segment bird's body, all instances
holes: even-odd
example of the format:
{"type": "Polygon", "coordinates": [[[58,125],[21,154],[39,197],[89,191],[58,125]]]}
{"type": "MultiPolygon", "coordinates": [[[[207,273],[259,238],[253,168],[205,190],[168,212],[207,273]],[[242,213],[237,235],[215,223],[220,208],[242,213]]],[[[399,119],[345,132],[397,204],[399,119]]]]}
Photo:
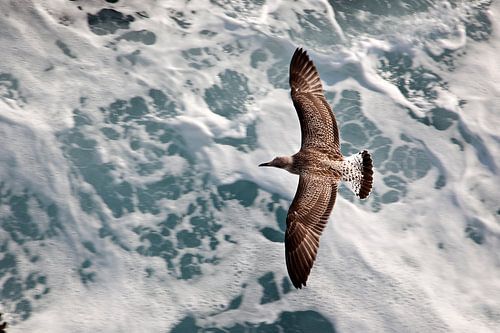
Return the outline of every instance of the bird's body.
{"type": "Polygon", "coordinates": [[[287,214],[287,227],[285,235],[285,256],[288,272],[294,286],[300,288],[306,285],[307,279],[316,257],[320,236],[327,222],[336,199],[337,188],[339,181],[345,181],[350,183],[355,193],[361,198],[366,198],[371,191],[372,183],[372,161],[368,152],[364,151],[346,158],[341,154],[337,124],[335,117],[323,94],[320,78],[314,65],[303,49],[297,49],[293,55],[290,67],[290,75],[291,97],[300,121],[302,137],[300,151],[292,156],[277,157],[270,162],[259,165],[282,168],[300,176],[297,192],[287,214]]]}

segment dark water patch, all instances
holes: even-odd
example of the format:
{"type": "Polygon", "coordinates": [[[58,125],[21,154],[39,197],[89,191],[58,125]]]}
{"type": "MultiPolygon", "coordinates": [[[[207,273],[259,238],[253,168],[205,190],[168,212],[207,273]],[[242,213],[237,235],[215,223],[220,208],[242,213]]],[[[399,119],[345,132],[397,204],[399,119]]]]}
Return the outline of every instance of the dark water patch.
{"type": "Polygon", "coordinates": [[[59,47],[64,54],[69,57],[75,59],[77,58],[77,56],[73,54],[70,48],[63,42],[59,40],[56,40],[55,44],[59,47]]]}
{"type": "Polygon", "coordinates": [[[38,272],[32,272],[26,277],[24,285],[26,290],[33,289],[35,289],[38,285],[42,286],[38,288],[42,289],[45,286],[47,281],[47,277],[44,275],[42,275],[38,272]]]}
{"type": "Polygon", "coordinates": [[[275,214],[276,220],[281,231],[285,232],[286,228],[286,219],[288,212],[282,206],[278,206],[275,211],[275,214]]]}
{"type": "MultiPolygon", "coordinates": [[[[16,274],[17,271],[16,266],[17,268],[16,256],[10,252],[6,252],[3,257],[0,261],[0,279],[4,276],[9,273],[14,274],[16,274]]],[[[1,252],[5,252],[7,248],[2,248],[1,252]]]]}
{"type": "Polygon", "coordinates": [[[478,6],[476,10],[473,11],[465,21],[466,33],[467,37],[479,42],[486,41],[489,39],[492,33],[492,23],[488,11],[491,1],[478,6]]]}
{"type": "Polygon", "coordinates": [[[280,299],[278,288],[274,278],[274,274],[273,272],[269,272],[258,278],[259,285],[260,284],[261,285],[263,289],[263,293],[262,297],[260,301],[260,304],[264,304],[269,303],[276,301],[280,299]]]}
{"type": "Polygon", "coordinates": [[[179,249],[186,248],[195,248],[201,245],[201,242],[195,234],[186,230],[182,230],[177,233],[178,247],[179,249]]]}
{"type": "Polygon", "coordinates": [[[394,203],[400,200],[401,199],[401,195],[400,192],[393,190],[389,190],[382,195],[382,202],[386,204],[390,203],[394,203]]]}
{"type": "MultiPolygon", "coordinates": [[[[78,165],[81,174],[87,183],[91,184],[106,205],[111,211],[114,217],[118,218],[135,210],[132,195],[132,186],[127,181],[116,182],[112,172],[116,169],[112,164],[107,163],[101,164],[91,164],[89,163],[84,165],[78,165]]],[[[75,149],[70,151],[69,156],[71,160],[76,161],[82,158],[81,151],[75,149]]],[[[95,160],[97,156],[92,159],[95,160]]]]}
{"type": "Polygon", "coordinates": [[[170,213],[166,219],[164,220],[166,221],[161,222],[160,225],[165,226],[168,228],[172,229],[176,227],[177,225],[181,223],[181,221],[182,221],[180,217],[173,213],[170,213]]]}
{"type": "Polygon", "coordinates": [[[36,255],[35,255],[30,258],[30,262],[35,263],[39,261],[40,260],[40,256],[36,255]]]}
{"type": "Polygon", "coordinates": [[[190,218],[190,222],[193,228],[193,231],[197,238],[202,239],[208,237],[210,241],[210,246],[213,251],[218,244],[218,240],[214,236],[222,227],[222,225],[217,223],[216,220],[211,213],[204,213],[207,215],[202,215],[194,216],[190,218]]]}
{"type": "Polygon", "coordinates": [[[285,294],[289,293],[292,289],[291,290],[291,285],[290,281],[288,277],[283,277],[281,285],[283,294],[285,294]]]}
{"type": "Polygon", "coordinates": [[[227,310],[232,310],[237,309],[239,308],[241,304],[243,299],[243,295],[240,295],[231,300],[231,301],[228,306],[227,310]]]}
{"type": "MultiPolygon", "coordinates": [[[[80,127],[86,125],[90,125],[92,124],[92,120],[90,118],[86,113],[81,110],[77,109],[75,109],[73,113],[73,118],[75,125],[75,127],[80,127]]],[[[85,103],[85,98],[82,97],[80,100],[81,104],[85,103]]]]}
{"type": "Polygon", "coordinates": [[[254,183],[250,181],[246,180],[239,180],[230,184],[218,186],[218,192],[220,196],[223,200],[231,200],[235,199],[239,201],[239,203],[245,207],[250,207],[254,202],[258,194],[258,186],[254,183]]]}
{"type": "Polygon", "coordinates": [[[446,176],[443,174],[439,174],[434,184],[434,188],[436,189],[440,189],[444,187],[446,184],[446,176]]]}
{"type": "Polygon", "coordinates": [[[107,139],[112,140],[118,140],[120,137],[120,133],[111,127],[104,127],[100,129],[107,139]]]}
{"type": "Polygon", "coordinates": [[[194,333],[199,332],[200,327],[196,325],[196,321],[195,317],[191,316],[187,316],[179,322],[170,332],[171,333],[189,333],[193,332],[194,333]]]}
{"type": "Polygon", "coordinates": [[[149,113],[149,110],[147,105],[145,99],[139,96],[131,98],[128,102],[124,100],[118,100],[109,105],[108,109],[100,109],[105,113],[106,117],[106,122],[114,124],[121,122],[129,122],[133,120],[138,120],[142,119],[145,115],[149,113]]]}
{"type": "Polygon", "coordinates": [[[188,189],[183,189],[181,182],[181,180],[177,177],[169,175],[165,175],[162,180],[155,182],[150,184],[145,187],[145,193],[149,194],[156,201],[165,198],[172,200],[180,199],[181,194],[186,193],[190,190],[188,189]]]}
{"type": "Polygon", "coordinates": [[[130,31],[125,33],[119,37],[116,38],[117,41],[125,40],[129,42],[134,42],[141,43],[145,45],[152,45],[156,43],[156,36],[153,31],[145,30],[140,30],[136,31],[130,31]]]}
{"type": "Polygon", "coordinates": [[[205,36],[210,38],[216,36],[218,33],[217,32],[205,29],[204,29],[199,32],[200,35],[205,36]]]}
{"type": "Polygon", "coordinates": [[[471,239],[475,243],[478,245],[482,245],[485,241],[485,227],[483,222],[476,218],[471,218],[467,223],[464,231],[467,238],[471,239]]]}
{"type": "Polygon", "coordinates": [[[282,329],[287,332],[314,332],[335,333],[336,331],[333,324],[322,315],[318,312],[310,310],[305,311],[287,312],[282,313],[278,322],[282,329]]]}
{"type": "Polygon", "coordinates": [[[83,241],[82,244],[85,248],[86,249],[90,252],[94,254],[97,252],[94,243],[90,241],[83,241]]]}
{"type": "Polygon", "coordinates": [[[305,310],[307,311],[282,312],[277,320],[272,323],[253,323],[246,321],[242,323],[237,323],[230,327],[215,327],[211,326],[205,327],[199,326],[195,316],[189,315],[184,318],[170,331],[171,333],[198,332],[213,332],[245,333],[249,332],[268,333],[278,333],[282,332],[291,333],[307,333],[309,332],[336,333],[335,325],[320,313],[312,310],[305,310]]]}
{"type": "Polygon", "coordinates": [[[178,254],[174,244],[171,240],[159,234],[154,231],[148,230],[133,230],[140,234],[140,241],[145,244],[136,248],[136,251],[140,254],[144,256],[159,257],[163,259],[166,263],[168,268],[171,269],[174,267],[173,260],[178,254]]]}
{"type": "Polygon", "coordinates": [[[3,228],[10,233],[13,240],[19,243],[23,243],[23,236],[34,240],[43,239],[37,223],[34,221],[29,213],[28,206],[28,202],[30,199],[30,195],[24,194],[19,196],[13,195],[8,202],[12,214],[8,220],[4,221],[3,228]]]}
{"type": "Polygon", "coordinates": [[[81,209],[88,214],[92,213],[96,208],[96,205],[92,198],[92,194],[81,191],[78,191],[78,196],[80,207],[81,209]]]}
{"type": "Polygon", "coordinates": [[[460,120],[458,127],[459,132],[462,137],[466,143],[470,144],[475,150],[477,158],[482,164],[490,169],[494,173],[496,173],[497,167],[496,163],[489,150],[480,136],[472,132],[462,120],[460,120]]]}
{"type": "Polygon", "coordinates": [[[53,203],[47,203],[46,200],[41,200],[38,195],[29,193],[25,190],[17,195],[13,193],[9,190],[0,188],[0,205],[4,205],[8,206],[8,212],[0,217],[0,227],[7,232],[12,240],[19,244],[23,244],[26,242],[51,238],[58,235],[63,230],[63,226],[60,220],[57,206],[53,203]],[[46,213],[44,224],[31,216],[32,205],[46,213]]]}
{"type": "Polygon", "coordinates": [[[116,10],[106,8],[101,10],[96,14],[87,13],[87,21],[90,29],[94,34],[99,35],[104,35],[111,34],[115,33],[118,29],[129,29],[129,24],[135,20],[133,16],[129,15],[125,15],[116,10]]]}
{"type": "Polygon", "coordinates": [[[441,130],[446,130],[454,123],[460,118],[456,113],[440,107],[437,107],[432,109],[429,113],[430,113],[431,123],[436,129],[441,130]]]}
{"type": "Polygon", "coordinates": [[[273,242],[277,242],[282,243],[284,242],[284,233],[282,232],[269,227],[265,227],[265,228],[260,229],[260,231],[265,238],[273,242]]]}
{"type": "Polygon", "coordinates": [[[245,75],[229,69],[219,74],[221,85],[216,84],[205,90],[204,98],[210,110],[215,113],[229,119],[234,119],[239,115],[247,112],[246,105],[251,101],[250,92],[248,85],[248,79],[245,75]]]}
{"type": "Polygon", "coordinates": [[[172,117],[178,115],[178,108],[177,104],[162,91],[157,89],[150,89],[148,94],[153,101],[153,106],[160,116],[172,117]]]}
{"type": "Polygon", "coordinates": [[[234,244],[238,244],[238,242],[232,239],[231,235],[226,234],[225,236],[224,234],[224,240],[230,243],[234,244]]]}
{"type": "Polygon", "coordinates": [[[146,277],[149,278],[153,276],[155,272],[156,271],[152,268],[149,268],[149,267],[145,269],[146,277]]]}
{"type": "Polygon", "coordinates": [[[85,285],[89,284],[91,282],[95,282],[96,274],[96,272],[94,272],[90,271],[90,267],[92,266],[92,262],[88,259],[87,259],[82,262],[82,263],[78,271],[80,278],[81,282],[85,285]]]}
{"type": "Polygon", "coordinates": [[[16,300],[22,297],[22,281],[21,281],[16,277],[9,277],[4,283],[2,287],[1,293],[2,299],[11,301],[16,300]]]}
{"type": "Polygon", "coordinates": [[[31,302],[27,299],[22,299],[16,304],[15,309],[15,313],[20,315],[22,321],[23,320],[27,320],[31,315],[32,311],[32,307],[31,302]]]}
{"type": "Polygon", "coordinates": [[[188,29],[192,24],[186,16],[183,11],[177,11],[173,9],[169,9],[170,14],[169,16],[180,28],[184,29],[188,29]]]}
{"type": "MultiPolygon", "coordinates": [[[[5,253],[2,259],[0,259],[0,278],[7,276],[0,288],[0,297],[5,307],[12,308],[12,312],[20,315],[21,320],[25,320],[30,317],[32,310],[31,302],[27,298],[38,300],[49,293],[50,289],[47,285],[47,277],[39,272],[29,272],[24,278],[17,266],[17,261],[15,255],[7,251],[7,242],[0,246],[0,253],[5,253]]],[[[30,251],[25,249],[24,253],[28,256],[30,251]]]]}

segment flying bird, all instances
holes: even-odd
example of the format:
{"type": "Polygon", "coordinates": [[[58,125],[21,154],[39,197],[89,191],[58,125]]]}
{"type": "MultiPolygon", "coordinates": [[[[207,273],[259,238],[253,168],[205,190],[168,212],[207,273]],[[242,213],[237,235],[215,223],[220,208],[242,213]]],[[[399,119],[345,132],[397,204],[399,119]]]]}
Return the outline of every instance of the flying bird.
{"type": "Polygon", "coordinates": [[[298,188],[287,215],[285,238],[285,256],[288,273],[294,287],[298,289],[305,286],[318,251],[320,236],[327,223],[336,199],[338,185],[340,181],[348,182],[357,196],[362,199],[366,198],[372,189],[373,177],[373,166],[370,154],[365,150],[349,157],[345,157],[341,154],[337,122],[330,106],[324,96],[320,77],[313,63],[303,48],[297,48],[291,60],[289,81],[291,89],[291,97],[299,119],[301,130],[301,147],[298,153],[291,156],[281,156],[258,166],[265,166],[281,168],[299,176],[298,188]]]}

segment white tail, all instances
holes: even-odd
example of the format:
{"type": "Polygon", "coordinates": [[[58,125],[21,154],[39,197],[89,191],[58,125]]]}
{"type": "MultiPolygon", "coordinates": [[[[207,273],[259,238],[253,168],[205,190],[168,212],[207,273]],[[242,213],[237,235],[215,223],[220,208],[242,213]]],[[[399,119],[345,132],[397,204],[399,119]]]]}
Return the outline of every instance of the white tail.
{"type": "Polygon", "coordinates": [[[373,177],[373,163],[370,154],[365,150],[345,159],[343,163],[342,172],[342,180],[350,183],[353,191],[359,198],[363,199],[367,197],[372,189],[373,177]]]}

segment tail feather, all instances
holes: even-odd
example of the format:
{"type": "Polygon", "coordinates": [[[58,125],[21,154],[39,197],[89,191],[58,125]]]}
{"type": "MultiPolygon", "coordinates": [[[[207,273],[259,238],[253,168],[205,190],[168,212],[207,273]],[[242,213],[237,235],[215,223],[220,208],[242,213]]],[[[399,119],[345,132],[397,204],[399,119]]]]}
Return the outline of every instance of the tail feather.
{"type": "Polygon", "coordinates": [[[362,176],[361,185],[358,196],[362,199],[366,198],[369,194],[372,188],[373,180],[373,165],[372,161],[371,156],[365,149],[362,153],[362,176]]]}
{"type": "Polygon", "coordinates": [[[353,190],[358,197],[363,199],[369,196],[373,183],[373,163],[370,154],[365,150],[361,152],[346,158],[343,165],[343,173],[342,180],[350,182],[353,190]]]}

